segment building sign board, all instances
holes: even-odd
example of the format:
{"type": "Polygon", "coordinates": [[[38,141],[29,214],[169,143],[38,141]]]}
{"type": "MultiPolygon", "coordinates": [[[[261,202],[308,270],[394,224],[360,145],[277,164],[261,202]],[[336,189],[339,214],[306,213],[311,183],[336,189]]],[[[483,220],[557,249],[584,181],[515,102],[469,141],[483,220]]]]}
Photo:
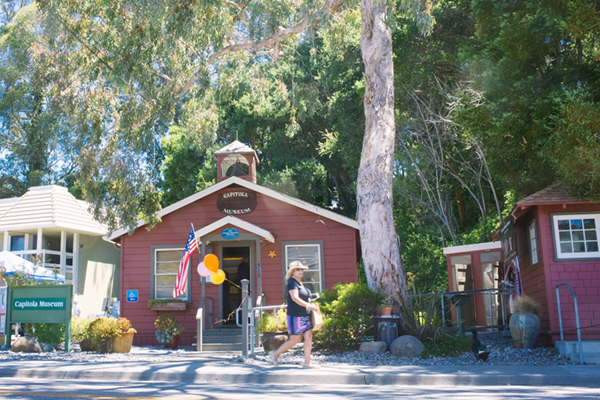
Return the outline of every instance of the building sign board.
{"type": "Polygon", "coordinates": [[[222,193],[218,196],[217,204],[218,209],[223,213],[229,215],[240,215],[252,212],[256,206],[256,193],[251,191],[241,190],[222,193]]]}
{"type": "Polygon", "coordinates": [[[237,238],[238,237],[240,233],[238,229],[231,227],[222,230],[221,235],[224,239],[228,240],[232,240],[237,238]]]}
{"type": "Polygon", "coordinates": [[[14,323],[65,323],[65,351],[70,352],[70,338],[73,290],[73,286],[69,284],[67,285],[44,285],[13,287],[8,288],[6,304],[6,318],[5,323],[6,343],[11,344],[11,329],[7,329],[14,323]]]}
{"type": "Polygon", "coordinates": [[[5,323],[6,318],[5,313],[6,315],[6,309],[7,303],[6,305],[7,297],[7,289],[5,288],[0,288],[0,336],[4,335],[5,334],[6,326],[6,321],[5,323]]]}
{"type": "Polygon", "coordinates": [[[66,298],[14,298],[13,301],[13,309],[18,310],[65,310],[66,298]]]}

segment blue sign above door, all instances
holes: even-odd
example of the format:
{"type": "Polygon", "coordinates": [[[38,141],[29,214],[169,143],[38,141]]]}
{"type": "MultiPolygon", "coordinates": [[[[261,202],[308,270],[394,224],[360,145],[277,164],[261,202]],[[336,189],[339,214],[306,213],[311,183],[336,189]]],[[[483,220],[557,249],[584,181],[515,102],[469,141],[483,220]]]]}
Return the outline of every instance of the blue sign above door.
{"type": "Polygon", "coordinates": [[[228,240],[232,240],[237,238],[238,237],[240,233],[238,229],[231,227],[222,230],[221,235],[224,239],[228,240]]]}

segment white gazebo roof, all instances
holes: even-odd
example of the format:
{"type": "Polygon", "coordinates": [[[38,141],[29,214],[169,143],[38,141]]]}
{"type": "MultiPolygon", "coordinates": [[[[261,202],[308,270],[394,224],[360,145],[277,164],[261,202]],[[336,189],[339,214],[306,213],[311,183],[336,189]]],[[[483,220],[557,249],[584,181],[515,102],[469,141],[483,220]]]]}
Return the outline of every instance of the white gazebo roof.
{"type": "Polygon", "coordinates": [[[20,199],[17,197],[14,198],[0,199],[0,218],[20,199]]]}
{"type": "Polygon", "coordinates": [[[54,185],[32,187],[21,197],[13,200],[5,210],[4,206],[9,202],[0,201],[0,231],[8,231],[27,230],[43,228],[53,228],[97,236],[107,235],[107,228],[96,220],[81,201],[77,200],[66,188],[54,185]]]}

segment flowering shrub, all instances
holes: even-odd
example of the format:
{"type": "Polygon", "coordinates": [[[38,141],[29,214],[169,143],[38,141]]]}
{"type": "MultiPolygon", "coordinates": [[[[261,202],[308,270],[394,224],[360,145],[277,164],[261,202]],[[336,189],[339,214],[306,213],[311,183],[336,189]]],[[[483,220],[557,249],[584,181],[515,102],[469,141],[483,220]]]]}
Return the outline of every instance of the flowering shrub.
{"type": "Polygon", "coordinates": [[[137,333],[137,331],[133,328],[131,322],[126,318],[122,317],[117,319],[117,323],[122,334],[123,333],[137,333]]]}

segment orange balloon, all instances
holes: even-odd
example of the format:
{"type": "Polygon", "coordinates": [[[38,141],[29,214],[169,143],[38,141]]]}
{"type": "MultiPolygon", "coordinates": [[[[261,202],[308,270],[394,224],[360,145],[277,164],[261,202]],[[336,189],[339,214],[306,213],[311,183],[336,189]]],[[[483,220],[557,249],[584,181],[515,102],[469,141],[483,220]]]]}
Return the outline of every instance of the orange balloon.
{"type": "Polygon", "coordinates": [[[212,272],[217,272],[219,268],[219,260],[217,256],[213,254],[207,254],[204,259],[204,263],[207,269],[212,272]]]}
{"type": "Polygon", "coordinates": [[[212,283],[218,285],[224,282],[226,276],[223,270],[219,269],[218,268],[217,272],[211,272],[210,278],[212,283]]]}

